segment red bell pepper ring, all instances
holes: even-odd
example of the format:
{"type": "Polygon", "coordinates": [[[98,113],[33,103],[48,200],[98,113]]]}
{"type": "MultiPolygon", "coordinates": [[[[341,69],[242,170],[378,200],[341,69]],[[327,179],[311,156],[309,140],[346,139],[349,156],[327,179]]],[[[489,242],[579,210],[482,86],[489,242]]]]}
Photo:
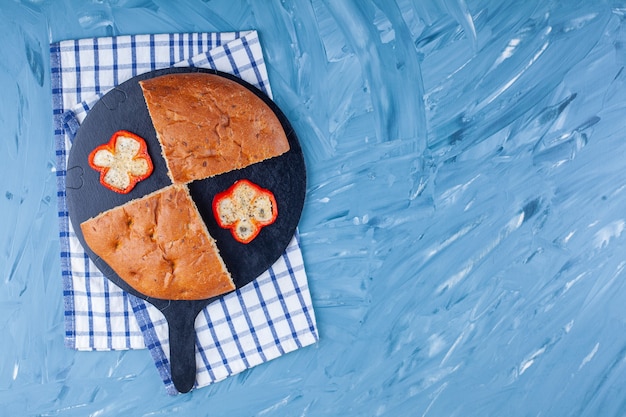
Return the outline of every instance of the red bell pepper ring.
{"type": "Polygon", "coordinates": [[[114,133],[108,143],[103,144],[97,147],[90,153],[88,160],[90,167],[100,172],[100,183],[107,188],[118,193],[125,194],[131,191],[138,182],[150,176],[154,168],[147,149],[147,145],[144,139],[133,133],[123,130],[114,133]]]}
{"type": "Polygon", "coordinates": [[[212,206],[214,216],[219,226],[225,229],[230,229],[233,238],[239,242],[246,244],[252,241],[260,232],[262,228],[275,222],[278,215],[276,200],[272,192],[257,185],[245,179],[236,182],[229,188],[214,197],[212,206]]]}

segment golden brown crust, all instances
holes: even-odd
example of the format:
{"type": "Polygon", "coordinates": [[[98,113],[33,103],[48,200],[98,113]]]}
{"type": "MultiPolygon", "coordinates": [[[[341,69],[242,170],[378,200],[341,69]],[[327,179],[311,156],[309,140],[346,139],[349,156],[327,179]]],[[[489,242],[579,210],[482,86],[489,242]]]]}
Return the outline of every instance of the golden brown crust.
{"type": "Polygon", "coordinates": [[[236,82],[220,76],[204,73],[180,73],[160,76],[140,82],[148,109],[167,163],[170,176],[174,183],[185,183],[241,168],[287,152],[290,146],[280,122],[269,106],[253,93],[236,82]]]}
{"type": "Polygon", "coordinates": [[[214,241],[209,234],[189,194],[186,185],[173,185],[121,206],[116,207],[82,223],[81,227],[86,243],[101,258],[127,283],[142,294],[155,298],[178,300],[207,299],[235,289],[233,282],[220,256],[214,241]]]}

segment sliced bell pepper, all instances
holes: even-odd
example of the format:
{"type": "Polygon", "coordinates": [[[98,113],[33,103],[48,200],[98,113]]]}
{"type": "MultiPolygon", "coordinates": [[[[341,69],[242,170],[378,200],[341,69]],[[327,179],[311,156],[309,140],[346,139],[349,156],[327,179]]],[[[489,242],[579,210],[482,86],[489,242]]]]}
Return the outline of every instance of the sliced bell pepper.
{"type": "Polygon", "coordinates": [[[278,215],[276,200],[272,192],[257,185],[248,180],[244,179],[236,182],[229,188],[214,197],[212,207],[215,218],[219,226],[225,229],[229,229],[234,239],[245,244],[251,242],[260,232],[262,228],[275,222],[278,215]]]}
{"type": "Polygon", "coordinates": [[[108,143],[103,144],[95,148],[90,154],[88,160],[90,167],[100,172],[100,183],[107,188],[118,193],[125,194],[131,191],[138,182],[150,176],[153,170],[153,164],[147,150],[147,145],[144,139],[133,133],[123,130],[114,133],[108,143]]]}

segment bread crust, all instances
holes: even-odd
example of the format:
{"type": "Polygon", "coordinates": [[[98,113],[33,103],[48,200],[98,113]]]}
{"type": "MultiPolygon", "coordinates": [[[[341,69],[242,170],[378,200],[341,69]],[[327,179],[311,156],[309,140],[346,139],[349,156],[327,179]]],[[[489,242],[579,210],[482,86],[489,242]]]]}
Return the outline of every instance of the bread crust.
{"type": "Polygon", "coordinates": [[[170,177],[174,183],[185,183],[242,168],[289,151],[289,144],[281,123],[269,106],[260,98],[238,83],[222,76],[205,73],[175,73],[140,81],[140,85],[167,164],[170,177]]]}
{"type": "Polygon", "coordinates": [[[235,285],[220,256],[214,240],[209,234],[185,185],[173,185],[104,212],[82,223],[81,228],[86,244],[134,289],[149,297],[174,300],[200,300],[220,295],[235,289],[235,285]]]}

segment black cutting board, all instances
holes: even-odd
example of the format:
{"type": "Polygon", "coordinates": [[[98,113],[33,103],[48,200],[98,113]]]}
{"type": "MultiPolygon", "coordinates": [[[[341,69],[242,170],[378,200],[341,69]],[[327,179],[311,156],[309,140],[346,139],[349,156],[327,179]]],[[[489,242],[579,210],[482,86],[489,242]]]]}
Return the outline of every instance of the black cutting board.
{"type": "Polygon", "coordinates": [[[255,87],[234,76],[217,71],[197,68],[169,68],[143,74],[126,81],[103,96],[89,112],[76,134],[69,156],[66,180],[66,190],[68,210],[75,233],[91,259],[107,278],[126,291],[151,303],[163,313],[168,322],[170,337],[170,361],[173,382],[179,392],[187,392],[194,386],[196,373],[194,320],[203,308],[220,298],[188,301],[156,299],[148,297],[132,288],[86,245],[79,226],[82,222],[102,212],[171,185],[166,166],[138,81],[172,73],[201,72],[213,74],[234,80],[258,96],[271,108],[282,123],[291,148],[287,153],[247,167],[188,184],[191,195],[210,233],[214,239],[237,288],[245,286],[264,272],[280,257],[293,237],[303,208],[306,185],[306,172],[302,151],[296,135],[286,117],[271,99],[255,87]],[[236,181],[244,178],[273,192],[276,199],[279,215],[273,224],[264,228],[252,242],[244,245],[234,239],[229,230],[220,228],[213,217],[212,200],[216,194],[227,189],[236,181]],[[145,138],[154,167],[152,175],[139,183],[127,194],[115,193],[100,184],[99,173],[88,166],[88,155],[96,147],[108,141],[117,130],[126,130],[145,138]]]}

